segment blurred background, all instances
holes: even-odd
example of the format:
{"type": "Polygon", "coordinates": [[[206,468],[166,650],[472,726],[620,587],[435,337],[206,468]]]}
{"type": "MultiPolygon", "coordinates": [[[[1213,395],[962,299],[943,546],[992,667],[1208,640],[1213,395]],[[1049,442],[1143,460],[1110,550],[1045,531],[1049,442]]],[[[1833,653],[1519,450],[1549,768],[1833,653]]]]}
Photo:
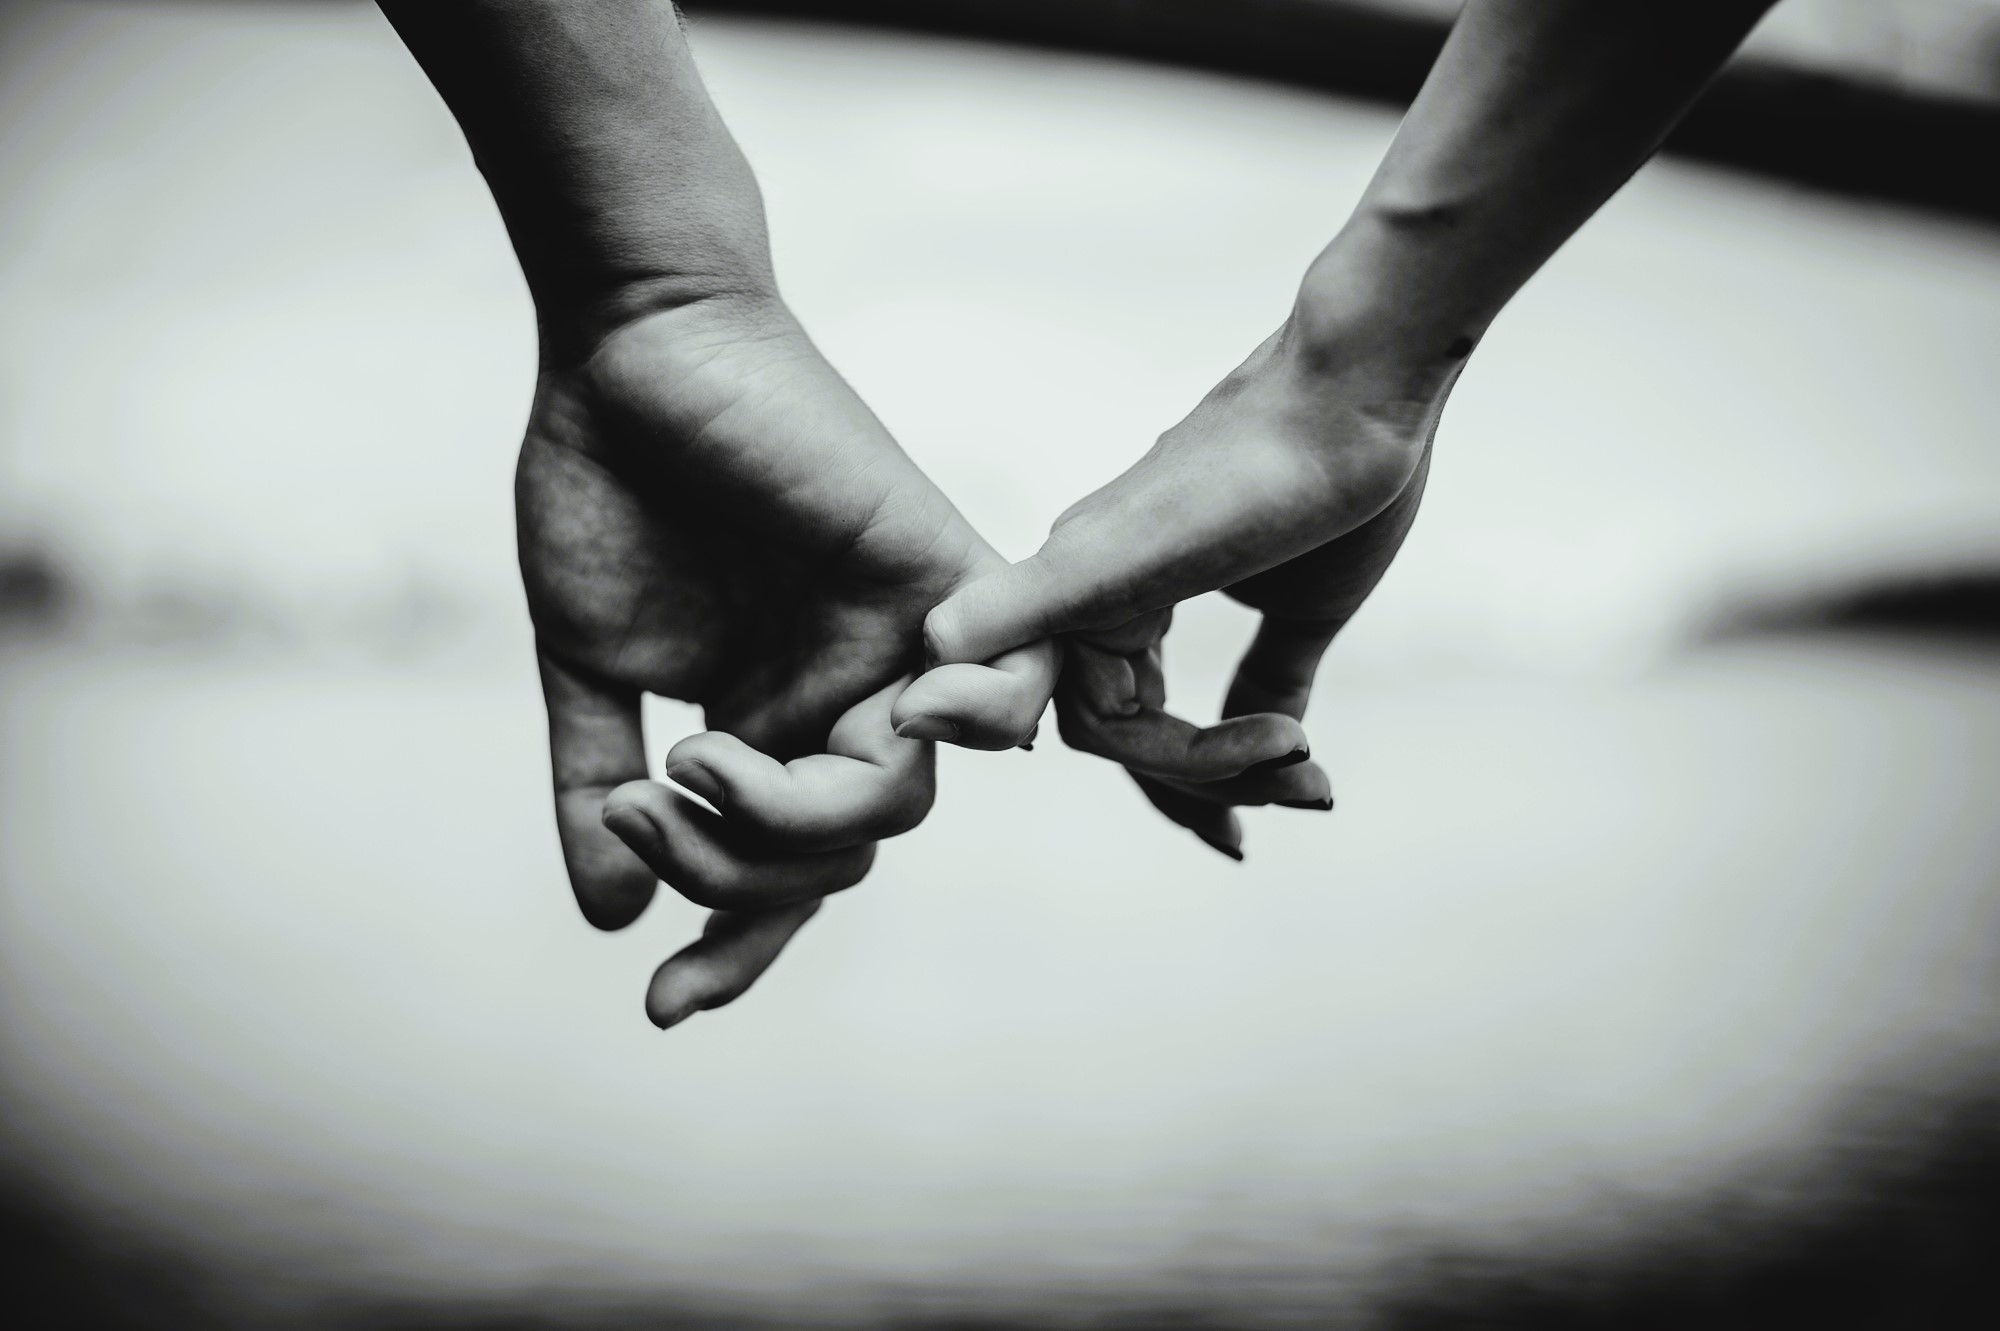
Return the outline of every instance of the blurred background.
{"type": "MultiPolygon", "coordinates": [[[[2000,1248],[2000,819],[2000,2],[1788,0],[1671,144],[1522,294],[1469,365],[1441,432],[1427,505],[1396,568],[1329,658],[1309,726],[1341,801],[1334,816],[1256,811],[1239,867],[1159,819],[1117,771],[1045,743],[1031,755],[944,754],[939,806],[739,1004],[661,1035],[640,1010],[646,977],[701,920],[675,897],[617,936],[591,932],[569,902],[549,810],[542,716],[512,554],[509,478],[534,370],[531,313],[501,227],[450,117],[369,3],[56,3],[0,8],[0,1178],[17,1313],[75,1327],[463,1326],[1952,1326],[2000,1248]]],[[[1067,503],[1119,470],[1283,318],[1300,274],[1360,193],[1455,6],[1290,0],[834,1],[691,5],[696,57],[764,183],[784,290],[829,355],[996,546],[1019,558],[1067,503]]],[[[1183,611],[1168,664],[1181,710],[1211,717],[1249,618],[1208,600],[1183,611]]],[[[700,719],[667,703],[648,713],[656,754],[700,719]]]]}

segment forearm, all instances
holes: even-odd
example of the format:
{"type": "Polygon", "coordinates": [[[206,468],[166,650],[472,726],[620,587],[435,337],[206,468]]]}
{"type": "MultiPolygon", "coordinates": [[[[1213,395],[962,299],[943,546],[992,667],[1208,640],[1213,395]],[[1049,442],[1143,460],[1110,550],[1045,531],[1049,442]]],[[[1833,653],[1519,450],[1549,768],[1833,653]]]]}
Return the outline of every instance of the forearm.
{"type": "Polygon", "coordinates": [[[714,109],[693,64],[672,5],[665,0],[453,0],[380,0],[381,8],[458,119],[502,214],[542,321],[545,348],[560,357],[583,354],[608,331],[646,310],[726,293],[767,294],[773,289],[761,201],[751,171],[714,109]]]}
{"type": "Polygon", "coordinates": [[[1354,215],[1307,275],[1294,321],[1307,343],[1346,356],[1363,333],[1370,346],[1447,377],[1514,293],[1645,160],[1774,0],[1470,0],[1354,215]]]}

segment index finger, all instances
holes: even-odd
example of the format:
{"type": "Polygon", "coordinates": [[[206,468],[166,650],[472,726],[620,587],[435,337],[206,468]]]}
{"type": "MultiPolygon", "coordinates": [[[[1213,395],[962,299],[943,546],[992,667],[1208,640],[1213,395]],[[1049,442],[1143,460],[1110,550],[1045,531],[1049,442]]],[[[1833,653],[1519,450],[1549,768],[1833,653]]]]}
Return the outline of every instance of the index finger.
{"type": "Polygon", "coordinates": [[[601,821],[606,798],[614,788],[646,775],[638,690],[621,687],[567,666],[543,651],[538,657],[548,716],[557,828],[573,893],[583,916],[597,928],[614,931],[632,923],[647,907],[656,892],[656,875],[601,821]]]}

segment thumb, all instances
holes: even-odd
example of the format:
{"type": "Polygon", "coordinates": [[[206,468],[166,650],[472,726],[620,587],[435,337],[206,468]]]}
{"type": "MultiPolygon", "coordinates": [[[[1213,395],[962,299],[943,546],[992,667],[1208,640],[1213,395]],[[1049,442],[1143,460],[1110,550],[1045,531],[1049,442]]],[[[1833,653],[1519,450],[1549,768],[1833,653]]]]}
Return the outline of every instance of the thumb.
{"type": "Polygon", "coordinates": [[[1299,552],[1288,545],[1296,533],[1283,523],[1275,526],[1218,491],[1220,483],[1203,468],[1158,464],[1151,456],[1070,510],[1034,555],[959,589],[931,611],[924,630],[933,663],[978,662],[1051,635],[1109,629],[1252,575],[1299,552]]]}
{"type": "Polygon", "coordinates": [[[1060,633],[1106,627],[1126,621],[1150,606],[1125,607],[1113,589],[1125,581],[1115,556],[1109,561],[1086,561],[1076,555],[1081,543],[1060,527],[1036,554],[959,588],[930,611],[924,626],[925,643],[933,665],[990,661],[999,655],[1060,633]]]}

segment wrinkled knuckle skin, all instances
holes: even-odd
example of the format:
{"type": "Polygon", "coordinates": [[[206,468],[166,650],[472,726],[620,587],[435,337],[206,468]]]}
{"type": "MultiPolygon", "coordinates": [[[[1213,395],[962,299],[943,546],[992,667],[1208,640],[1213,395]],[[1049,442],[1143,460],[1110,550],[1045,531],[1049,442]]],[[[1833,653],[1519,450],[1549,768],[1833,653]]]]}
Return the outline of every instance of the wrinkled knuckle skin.
{"type": "Polygon", "coordinates": [[[766,838],[778,844],[809,841],[821,834],[820,818],[799,815],[795,810],[780,808],[758,811],[761,816],[745,818],[736,823],[726,823],[732,836],[741,844],[757,844],[766,838]]]}
{"type": "Polygon", "coordinates": [[[683,865],[668,882],[673,889],[695,905],[711,910],[740,911],[762,904],[741,873],[730,866],[695,868],[683,865]]]}
{"type": "Polygon", "coordinates": [[[960,638],[960,613],[955,601],[947,601],[932,608],[925,618],[923,626],[923,638],[928,664],[933,665],[955,661],[955,650],[960,638]]]}

